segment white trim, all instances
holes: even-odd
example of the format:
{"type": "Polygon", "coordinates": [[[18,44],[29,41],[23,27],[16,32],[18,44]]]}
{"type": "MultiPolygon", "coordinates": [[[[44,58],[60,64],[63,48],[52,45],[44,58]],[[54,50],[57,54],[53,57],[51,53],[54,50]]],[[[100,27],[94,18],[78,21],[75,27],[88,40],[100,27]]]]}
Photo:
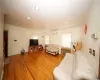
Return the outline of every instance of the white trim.
{"type": "Polygon", "coordinates": [[[3,61],[3,66],[1,74],[0,80],[3,80],[4,70],[3,71],[4,67],[4,63],[3,61]]]}
{"type": "Polygon", "coordinates": [[[4,68],[4,61],[3,63],[3,70],[4,68]]]}
{"type": "Polygon", "coordinates": [[[2,70],[1,76],[0,80],[3,80],[4,70],[2,70]]]}

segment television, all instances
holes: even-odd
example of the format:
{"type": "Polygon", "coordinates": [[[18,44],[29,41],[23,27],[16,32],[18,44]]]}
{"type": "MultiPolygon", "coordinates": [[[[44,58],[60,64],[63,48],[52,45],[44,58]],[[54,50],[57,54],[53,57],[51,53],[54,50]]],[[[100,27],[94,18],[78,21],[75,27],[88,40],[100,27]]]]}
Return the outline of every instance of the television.
{"type": "Polygon", "coordinates": [[[31,46],[37,46],[38,44],[38,39],[30,39],[30,43],[29,41],[30,45],[31,46]]]}

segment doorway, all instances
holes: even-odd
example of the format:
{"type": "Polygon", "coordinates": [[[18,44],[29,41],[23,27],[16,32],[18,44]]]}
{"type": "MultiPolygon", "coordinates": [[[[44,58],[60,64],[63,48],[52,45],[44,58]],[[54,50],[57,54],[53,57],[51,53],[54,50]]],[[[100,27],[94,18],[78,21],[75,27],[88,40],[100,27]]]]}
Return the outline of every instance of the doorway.
{"type": "Polygon", "coordinates": [[[8,58],[8,31],[4,31],[4,37],[3,35],[4,41],[4,57],[7,58],[8,58]]]}

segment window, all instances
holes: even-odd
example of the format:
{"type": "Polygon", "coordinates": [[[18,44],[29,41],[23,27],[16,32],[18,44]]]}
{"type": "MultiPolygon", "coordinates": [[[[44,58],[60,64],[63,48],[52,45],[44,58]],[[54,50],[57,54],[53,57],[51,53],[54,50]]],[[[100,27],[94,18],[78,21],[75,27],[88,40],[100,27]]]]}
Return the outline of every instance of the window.
{"type": "Polygon", "coordinates": [[[71,33],[67,33],[69,34],[63,34],[62,37],[62,46],[65,47],[71,48],[71,33]]]}
{"type": "Polygon", "coordinates": [[[45,44],[49,44],[49,36],[47,34],[45,37],[45,44]]]}

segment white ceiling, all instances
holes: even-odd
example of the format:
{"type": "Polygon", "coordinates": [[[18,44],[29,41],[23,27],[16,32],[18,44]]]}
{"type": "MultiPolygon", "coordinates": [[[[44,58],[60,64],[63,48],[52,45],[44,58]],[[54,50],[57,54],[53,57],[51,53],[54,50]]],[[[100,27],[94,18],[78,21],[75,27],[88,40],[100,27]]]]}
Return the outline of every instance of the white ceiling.
{"type": "Polygon", "coordinates": [[[27,27],[37,29],[55,29],[63,27],[78,26],[84,23],[85,17],[86,16],[91,4],[92,0],[3,0],[4,2],[4,8],[6,16],[5,20],[7,24],[11,24],[23,27],[27,27]],[[31,17],[30,18],[28,21],[27,17],[31,17]],[[37,8],[38,10],[35,9],[37,8]]]}

